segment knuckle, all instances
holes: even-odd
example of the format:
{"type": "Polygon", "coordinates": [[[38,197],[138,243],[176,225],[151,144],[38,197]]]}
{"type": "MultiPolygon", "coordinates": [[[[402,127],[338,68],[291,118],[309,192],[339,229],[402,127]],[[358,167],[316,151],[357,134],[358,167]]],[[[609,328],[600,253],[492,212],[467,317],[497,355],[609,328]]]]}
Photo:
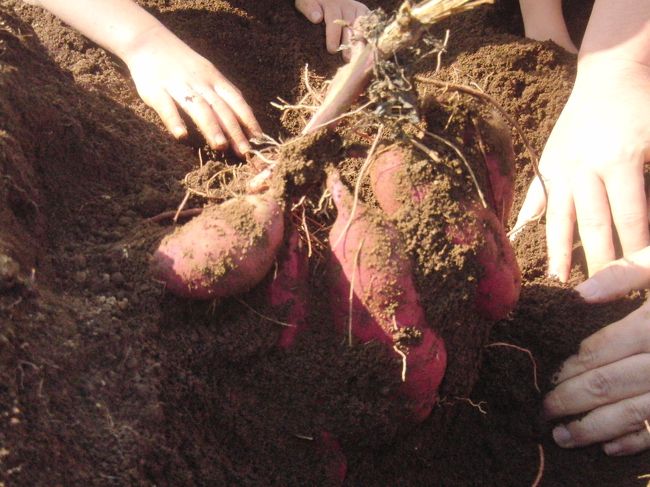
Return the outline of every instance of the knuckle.
{"type": "Polygon", "coordinates": [[[591,370],[598,361],[598,348],[594,344],[589,341],[583,341],[580,346],[578,357],[578,361],[580,366],[585,370],[591,370]]]}
{"type": "Polygon", "coordinates": [[[588,392],[595,397],[600,398],[607,398],[611,394],[612,386],[610,378],[604,373],[600,370],[595,370],[591,372],[586,384],[588,392]]]}
{"type": "Polygon", "coordinates": [[[624,228],[631,226],[636,227],[640,227],[647,224],[647,213],[640,210],[636,211],[621,211],[615,214],[615,219],[617,227],[624,228]]]}
{"type": "Polygon", "coordinates": [[[623,419],[626,425],[631,429],[635,429],[639,428],[644,427],[644,422],[648,416],[648,412],[645,407],[643,407],[635,401],[630,401],[623,405],[622,413],[623,419]]]}
{"type": "Polygon", "coordinates": [[[603,270],[607,274],[605,278],[605,282],[612,282],[618,285],[629,282],[630,280],[630,264],[623,259],[623,261],[617,263],[613,263],[603,270]]]}
{"type": "Polygon", "coordinates": [[[610,225],[610,220],[602,218],[602,215],[595,215],[587,214],[579,217],[579,228],[584,232],[585,229],[596,232],[601,232],[601,231],[609,229],[610,225]]]}

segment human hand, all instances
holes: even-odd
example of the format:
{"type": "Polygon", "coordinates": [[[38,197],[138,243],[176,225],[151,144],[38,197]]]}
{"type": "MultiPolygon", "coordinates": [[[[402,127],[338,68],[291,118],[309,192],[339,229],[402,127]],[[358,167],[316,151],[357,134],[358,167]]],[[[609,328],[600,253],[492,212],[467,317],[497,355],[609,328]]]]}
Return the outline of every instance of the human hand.
{"type": "Polygon", "coordinates": [[[574,227],[576,218],[590,275],[616,258],[614,242],[614,228],[618,235],[625,256],[650,244],[648,228],[648,215],[643,174],[644,162],[650,159],[650,66],[639,63],[600,55],[586,58],[579,64],[577,78],[572,93],[549,138],[541,158],[539,169],[545,181],[548,197],[546,202],[540,181],[536,178],[530,186],[514,228],[519,227],[542,213],[546,204],[546,233],[550,274],[566,282],[570,269],[574,227]]]}
{"type": "Polygon", "coordinates": [[[129,68],[139,94],[145,103],[156,111],[169,131],[178,139],[187,136],[187,128],[179,113],[177,105],[189,115],[213,149],[224,150],[230,145],[239,156],[243,156],[250,148],[248,138],[261,135],[262,131],[252,111],[237,88],[231,83],[207,60],[198,54],[169,31],[162,27],[147,31],[134,42],[122,56],[129,68]]]}
{"type": "MultiPolygon", "coordinates": [[[[564,363],[557,380],[558,386],[544,399],[544,409],[547,416],[552,419],[588,412],[582,419],[557,426],[553,431],[553,436],[558,445],[567,448],[578,447],[601,442],[607,455],[629,455],[650,448],[650,434],[645,423],[650,417],[650,301],[646,301],[641,307],[621,320],[603,328],[582,342],[578,354],[571,357],[564,363]]],[[[576,288],[588,302],[603,302],[622,296],[634,289],[641,289],[650,287],[650,246],[623,259],[612,262],[576,288]]]]}
{"type": "Polygon", "coordinates": [[[571,53],[577,53],[578,51],[570,37],[567,29],[562,10],[561,0],[520,0],[520,5],[524,27],[526,37],[541,41],[551,40],[571,53]]]}
{"type": "MultiPolygon", "coordinates": [[[[295,0],[295,7],[313,23],[317,24],[325,20],[326,26],[326,44],[328,52],[335,53],[341,45],[347,46],[351,42],[352,32],[351,28],[343,26],[336,22],[338,19],[344,21],[347,25],[352,26],[357,18],[368,13],[369,9],[363,4],[354,0],[295,0]]],[[[347,62],[350,58],[350,49],[343,49],[343,57],[347,62]]]]}

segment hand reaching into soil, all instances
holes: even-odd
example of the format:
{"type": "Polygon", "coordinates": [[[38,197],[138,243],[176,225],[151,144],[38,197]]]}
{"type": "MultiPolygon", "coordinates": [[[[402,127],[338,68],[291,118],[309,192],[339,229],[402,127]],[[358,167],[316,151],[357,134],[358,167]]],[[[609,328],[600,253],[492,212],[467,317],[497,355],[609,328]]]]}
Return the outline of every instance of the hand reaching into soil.
{"type": "MultiPolygon", "coordinates": [[[[650,448],[650,431],[645,423],[650,417],[650,329],[647,324],[650,313],[650,300],[640,308],[621,320],[602,329],[583,341],[578,354],[569,358],[559,373],[557,387],[545,398],[544,407],[547,415],[552,419],[578,414],[589,413],[580,420],[557,426],[552,433],[559,446],[569,448],[602,442],[604,451],[609,455],[629,455],[650,448]]],[[[609,264],[576,288],[588,302],[602,302],[615,299],[635,289],[650,288],[650,246],[623,259],[609,264]]]]}
{"type": "Polygon", "coordinates": [[[213,149],[225,150],[229,145],[241,157],[250,149],[249,138],[261,135],[262,131],[251,109],[238,89],[231,83],[207,60],[195,52],[162,26],[141,35],[133,47],[124,54],[123,59],[128,66],[138,91],[144,102],[156,111],[169,131],[178,139],[187,135],[187,129],[178,111],[178,106],[189,115],[213,149]]]}
{"type": "Polygon", "coordinates": [[[650,125],[648,119],[650,100],[650,16],[644,3],[637,0],[627,0],[616,3],[597,0],[580,53],[577,78],[571,95],[547,142],[540,163],[540,171],[544,178],[548,196],[546,203],[540,180],[534,180],[530,187],[515,227],[540,215],[547,202],[546,221],[549,273],[566,282],[569,276],[575,222],[577,221],[590,275],[616,258],[614,230],[618,233],[624,256],[636,251],[650,244],[647,207],[642,167],[650,158],[650,125]]]}
{"type": "MultiPolygon", "coordinates": [[[[348,25],[352,26],[357,18],[368,13],[369,9],[363,4],[354,0],[295,0],[295,7],[308,18],[311,22],[316,24],[321,23],[324,19],[326,26],[326,44],[328,52],[334,53],[342,46],[350,45],[352,32],[351,28],[343,26],[335,21],[342,20],[348,25]]],[[[350,49],[343,49],[343,57],[347,62],[350,58],[350,49]]]]}
{"type": "Polygon", "coordinates": [[[526,37],[541,41],[551,40],[571,53],[577,53],[578,51],[570,37],[567,29],[562,10],[561,0],[520,0],[520,4],[526,37]]]}
{"type": "Polygon", "coordinates": [[[187,129],[178,111],[178,106],[187,113],[201,131],[212,148],[222,150],[230,145],[240,156],[249,150],[248,137],[261,135],[261,130],[250,108],[237,88],[233,85],[208,61],[196,53],[146,11],[130,0],[27,0],[33,4],[38,5],[50,11],[91,39],[119,57],[128,65],[140,96],[150,106],[158,113],[168,130],[178,139],[187,135],[187,129]]]}

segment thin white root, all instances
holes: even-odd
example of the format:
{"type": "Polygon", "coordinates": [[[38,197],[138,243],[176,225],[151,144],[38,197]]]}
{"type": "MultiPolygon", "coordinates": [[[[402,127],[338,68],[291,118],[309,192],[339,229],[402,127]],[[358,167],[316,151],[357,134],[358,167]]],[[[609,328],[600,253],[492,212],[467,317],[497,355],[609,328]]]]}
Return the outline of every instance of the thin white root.
{"type": "Polygon", "coordinates": [[[365,239],[362,239],[355,254],[349,292],[348,315],[348,346],[352,348],[353,340],[353,335],[352,331],[353,325],[353,313],[354,291],[354,284],[356,275],[356,271],[361,250],[363,246],[365,239]]]}
{"type": "Polygon", "coordinates": [[[382,134],[384,126],[380,124],[378,131],[364,163],[359,172],[355,185],[354,197],[349,219],[346,223],[342,232],[332,246],[332,248],[336,248],[347,233],[354,219],[358,204],[360,191],[363,178],[367,170],[373,162],[373,157],[382,134]]]}
{"type": "Polygon", "coordinates": [[[407,364],[407,358],[404,352],[401,351],[396,345],[393,346],[394,351],[400,355],[402,359],[402,367],[401,378],[402,382],[406,382],[407,364]]]}

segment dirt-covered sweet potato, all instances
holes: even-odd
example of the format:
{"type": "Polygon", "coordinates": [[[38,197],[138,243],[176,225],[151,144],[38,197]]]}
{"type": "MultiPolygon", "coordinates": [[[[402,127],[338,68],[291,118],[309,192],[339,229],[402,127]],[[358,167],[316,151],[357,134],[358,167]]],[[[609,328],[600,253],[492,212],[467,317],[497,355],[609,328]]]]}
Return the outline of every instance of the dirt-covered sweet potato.
{"type": "Polygon", "coordinates": [[[155,277],[165,283],[168,290],[179,296],[196,299],[207,299],[234,295],[247,291],[261,281],[271,267],[283,238],[284,226],[283,206],[267,192],[263,195],[250,195],[235,197],[219,205],[206,207],[201,214],[163,239],[153,257],[152,270],[155,277]]]}
{"type": "MultiPolygon", "coordinates": [[[[476,309],[482,316],[494,320],[502,319],[514,308],[518,300],[521,282],[520,271],[512,248],[506,236],[505,230],[501,222],[501,218],[507,218],[510,204],[508,185],[512,186],[511,175],[502,171],[502,166],[497,160],[491,164],[485,164],[489,175],[493,172],[499,172],[490,178],[493,188],[498,182],[499,198],[493,197],[490,190],[488,194],[490,201],[499,201],[498,206],[485,208],[470,196],[460,204],[467,216],[463,225],[450,221],[446,223],[447,238],[453,245],[461,245],[476,249],[476,260],[480,269],[475,297],[476,309]],[[499,218],[495,213],[497,207],[502,214],[499,218]]],[[[394,145],[379,154],[371,167],[371,182],[376,199],[383,210],[390,215],[395,215],[402,207],[413,208],[418,212],[418,207],[435,189],[434,185],[417,182],[408,171],[406,149],[394,145]]]]}
{"type": "Polygon", "coordinates": [[[331,302],[335,326],[343,333],[350,333],[361,342],[375,341],[385,344],[390,351],[403,360],[404,374],[400,392],[409,403],[413,421],[420,421],[428,416],[436,399],[438,387],[444,375],[446,363],[446,354],[444,343],[427,323],[412,276],[411,262],[404,248],[398,231],[381,211],[374,211],[359,201],[350,220],[354,200],[335,172],[328,177],[328,186],[338,213],[329,235],[333,256],[333,281],[331,285],[331,302]]]}
{"type": "Polygon", "coordinates": [[[280,251],[277,263],[277,268],[267,289],[269,305],[277,311],[276,318],[290,326],[283,327],[278,343],[279,347],[287,349],[292,346],[298,334],[306,328],[307,324],[308,305],[306,296],[308,287],[308,272],[309,266],[307,252],[298,232],[294,227],[290,234],[285,247],[280,251]]]}

